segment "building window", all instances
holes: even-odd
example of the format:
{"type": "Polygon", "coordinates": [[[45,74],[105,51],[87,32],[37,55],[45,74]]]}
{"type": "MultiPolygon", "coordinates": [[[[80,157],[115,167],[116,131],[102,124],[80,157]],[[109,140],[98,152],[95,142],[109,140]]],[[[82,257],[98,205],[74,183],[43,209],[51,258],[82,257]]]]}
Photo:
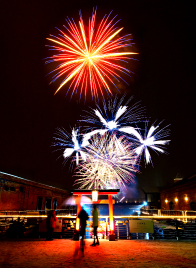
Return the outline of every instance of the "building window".
{"type": "Polygon", "coordinates": [[[24,187],[20,186],[19,190],[20,192],[24,192],[24,187]]]}
{"type": "Polygon", "coordinates": [[[57,208],[57,199],[53,199],[53,209],[56,210],[57,208]]]}
{"type": "Polygon", "coordinates": [[[43,198],[41,197],[37,197],[37,210],[42,210],[42,202],[43,198]]]}
{"type": "Polygon", "coordinates": [[[15,187],[10,187],[10,191],[15,191],[15,187]]]}
{"type": "Polygon", "coordinates": [[[190,209],[194,211],[196,211],[196,202],[191,202],[190,205],[190,209]]]}
{"type": "Polygon", "coordinates": [[[9,191],[9,187],[8,186],[4,186],[4,190],[7,191],[9,191]]]}
{"type": "Polygon", "coordinates": [[[170,210],[174,210],[174,204],[171,200],[169,203],[169,208],[170,210]]]}
{"type": "Polygon", "coordinates": [[[46,210],[51,209],[51,202],[52,204],[51,200],[52,202],[51,198],[45,198],[45,208],[46,210]]]}
{"type": "Polygon", "coordinates": [[[5,183],[5,179],[1,178],[0,179],[0,183],[5,183]]]}
{"type": "Polygon", "coordinates": [[[151,194],[147,194],[147,202],[151,202],[151,194]]]}
{"type": "Polygon", "coordinates": [[[159,202],[158,201],[160,198],[159,194],[155,193],[148,193],[147,196],[147,202],[150,202],[148,203],[153,202],[151,203],[155,202],[159,202]]]}
{"type": "Polygon", "coordinates": [[[147,194],[147,202],[155,202],[156,200],[156,195],[154,194],[147,194]]]}

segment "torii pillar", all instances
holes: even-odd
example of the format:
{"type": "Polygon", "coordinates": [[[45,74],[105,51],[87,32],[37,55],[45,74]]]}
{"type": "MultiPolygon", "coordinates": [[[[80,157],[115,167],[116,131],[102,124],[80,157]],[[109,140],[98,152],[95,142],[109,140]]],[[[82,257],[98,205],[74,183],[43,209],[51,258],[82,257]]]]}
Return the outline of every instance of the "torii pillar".
{"type": "MultiPolygon", "coordinates": [[[[108,200],[98,200],[93,202],[94,204],[107,203],[109,204],[109,216],[110,230],[109,241],[115,241],[114,226],[113,207],[113,201],[112,196],[117,194],[117,193],[121,191],[118,189],[112,190],[114,189],[110,189],[106,190],[95,190],[98,191],[98,194],[103,195],[108,195],[108,200]],[[105,202],[102,202],[103,201],[105,202]]],[[[74,190],[72,191],[73,195],[78,195],[77,210],[77,217],[78,215],[81,209],[81,201],[82,195],[92,195],[93,190],[74,190]]],[[[77,218],[76,221],[76,230],[79,230],[79,219],[77,218]]]]}

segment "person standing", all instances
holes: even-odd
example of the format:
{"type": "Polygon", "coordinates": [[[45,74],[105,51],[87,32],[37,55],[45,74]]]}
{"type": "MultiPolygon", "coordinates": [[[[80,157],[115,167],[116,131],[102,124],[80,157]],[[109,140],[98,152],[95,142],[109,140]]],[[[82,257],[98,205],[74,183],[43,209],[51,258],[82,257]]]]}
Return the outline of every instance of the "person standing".
{"type": "Polygon", "coordinates": [[[46,220],[47,235],[47,239],[45,239],[50,241],[53,240],[52,237],[53,231],[56,225],[57,218],[55,212],[55,210],[51,210],[53,211],[50,211],[46,220]]]}
{"type": "Polygon", "coordinates": [[[97,208],[95,204],[94,203],[92,214],[93,220],[94,236],[94,241],[92,245],[90,246],[94,246],[99,245],[98,234],[97,236],[98,221],[98,217],[99,213],[97,208]],[[97,241],[95,244],[96,239],[97,241]]]}
{"type": "Polygon", "coordinates": [[[80,231],[81,241],[80,245],[82,253],[84,253],[84,248],[85,244],[84,240],[85,236],[85,231],[87,223],[88,217],[89,219],[87,212],[82,208],[78,215],[78,217],[80,220],[80,231]]]}

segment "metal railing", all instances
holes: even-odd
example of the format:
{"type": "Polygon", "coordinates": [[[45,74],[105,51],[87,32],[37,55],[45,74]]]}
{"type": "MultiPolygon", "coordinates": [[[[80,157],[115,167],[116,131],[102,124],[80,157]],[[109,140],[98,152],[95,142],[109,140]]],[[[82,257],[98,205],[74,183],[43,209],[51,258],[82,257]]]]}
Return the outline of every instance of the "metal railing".
{"type": "MultiPolygon", "coordinates": [[[[167,239],[192,239],[196,240],[196,216],[192,216],[188,215],[180,216],[175,215],[169,216],[147,215],[142,215],[138,216],[114,216],[115,226],[115,234],[117,239],[150,239],[167,239]],[[135,219],[141,220],[148,219],[152,219],[154,224],[154,234],[142,233],[130,233],[129,224],[129,220],[137,220],[135,219]],[[184,220],[186,216],[187,221],[184,220]]],[[[39,225],[48,215],[0,215],[0,227],[5,226],[9,227],[9,224],[13,224],[15,220],[16,222],[22,222],[26,225],[30,224],[39,225]]],[[[60,219],[64,222],[75,222],[76,216],[64,215],[57,215],[58,219],[60,219]]],[[[66,228],[70,231],[65,232],[61,231],[62,237],[65,238],[70,238],[73,233],[73,228],[66,228]],[[69,234],[69,237],[66,236],[69,234]]],[[[98,216],[106,221],[107,225],[109,216],[98,216]]],[[[92,218],[92,216],[89,217],[92,218]]]]}
{"type": "MultiPolygon", "coordinates": [[[[22,216],[27,215],[48,215],[48,213],[50,210],[51,209],[47,209],[45,210],[32,210],[16,211],[0,211],[0,218],[3,215],[18,215],[22,216]]],[[[64,209],[55,209],[56,215],[76,215],[76,206],[70,206],[64,209]]]]}
{"type": "MultiPolygon", "coordinates": [[[[169,210],[147,209],[141,209],[137,215],[123,216],[114,215],[115,229],[115,234],[117,239],[131,239],[144,239],[147,237],[159,239],[192,239],[196,240],[196,211],[181,211],[169,210]],[[153,220],[154,224],[154,234],[139,234],[135,233],[130,235],[129,225],[129,221],[135,219],[142,220],[149,219],[153,220]]],[[[6,227],[15,222],[22,222],[27,225],[32,222],[37,225],[43,221],[47,216],[48,211],[0,211],[0,227],[5,226],[6,227]]],[[[63,221],[75,221],[76,215],[69,214],[69,210],[66,209],[62,210],[56,210],[57,217],[63,221]]],[[[106,221],[106,227],[109,221],[109,216],[98,216],[106,221]]],[[[64,233],[63,237],[66,238],[66,234],[64,233]]],[[[70,230],[70,235],[72,235],[72,230],[70,230]]],[[[88,217],[92,219],[92,216],[88,217]]],[[[62,232],[63,235],[63,229],[62,232]]]]}
{"type": "Polygon", "coordinates": [[[166,216],[170,217],[171,215],[171,217],[176,216],[184,217],[188,216],[192,217],[196,216],[196,211],[179,210],[169,210],[153,209],[145,209],[141,208],[140,213],[145,216],[145,215],[148,216],[146,215],[153,216],[166,216]]]}

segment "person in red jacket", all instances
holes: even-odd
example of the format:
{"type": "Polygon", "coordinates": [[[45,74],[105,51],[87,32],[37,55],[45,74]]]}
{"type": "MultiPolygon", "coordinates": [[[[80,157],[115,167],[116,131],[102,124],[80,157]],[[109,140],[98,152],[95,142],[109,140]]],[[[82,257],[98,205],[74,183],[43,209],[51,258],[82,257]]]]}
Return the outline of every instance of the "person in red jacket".
{"type": "Polygon", "coordinates": [[[46,222],[47,234],[47,240],[51,240],[49,241],[53,240],[52,237],[53,231],[56,225],[57,218],[54,210],[53,210],[49,212],[46,222]]]}

